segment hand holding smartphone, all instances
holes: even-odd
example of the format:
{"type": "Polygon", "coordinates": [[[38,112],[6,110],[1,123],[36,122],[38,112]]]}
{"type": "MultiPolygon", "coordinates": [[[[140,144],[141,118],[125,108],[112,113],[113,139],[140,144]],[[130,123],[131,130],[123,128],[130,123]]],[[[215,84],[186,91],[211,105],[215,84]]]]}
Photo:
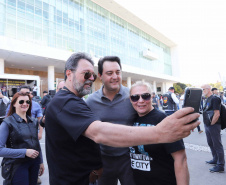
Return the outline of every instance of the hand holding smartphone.
{"type": "MultiPolygon", "coordinates": [[[[199,113],[201,103],[202,95],[202,89],[200,88],[192,88],[188,87],[185,89],[184,102],[182,106],[183,107],[193,107],[195,113],[199,113]]],[[[198,119],[194,120],[190,123],[197,121],[198,119]]]]}

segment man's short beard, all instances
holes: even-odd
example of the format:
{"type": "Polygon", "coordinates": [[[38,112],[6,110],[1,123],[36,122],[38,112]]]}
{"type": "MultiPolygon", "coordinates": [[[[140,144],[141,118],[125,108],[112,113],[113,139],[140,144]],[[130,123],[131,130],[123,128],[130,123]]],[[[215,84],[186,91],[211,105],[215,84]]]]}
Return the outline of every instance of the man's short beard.
{"type": "Polygon", "coordinates": [[[79,96],[82,97],[88,94],[90,94],[92,89],[91,90],[92,84],[93,82],[91,80],[87,80],[83,83],[76,82],[78,81],[74,78],[73,79],[73,86],[74,90],[76,90],[79,96]],[[91,87],[89,87],[85,89],[84,86],[86,83],[91,83],[91,87]]]}

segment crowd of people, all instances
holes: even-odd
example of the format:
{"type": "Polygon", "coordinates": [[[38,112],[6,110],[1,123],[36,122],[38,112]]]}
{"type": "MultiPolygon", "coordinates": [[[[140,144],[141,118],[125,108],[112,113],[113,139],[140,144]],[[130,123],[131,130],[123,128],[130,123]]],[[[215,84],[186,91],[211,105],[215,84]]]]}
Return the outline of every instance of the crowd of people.
{"type": "MultiPolygon", "coordinates": [[[[183,138],[189,135],[199,125],[200,121],[191,122],[199,117],[199,113],[193,113],[194,109],[190,107],[179,109],[179,98],[175,93],[174,87],[170,87],[166,93],[159,97],[156,93],[152,91],[149,83],[141,81],[135,82],[130,89],[122,85],[122,68],[120,58],[116,56],[105,56],[98,61],[98,75],[94,74],[94,61],[85,53],[74,53],[65,63],[65,81],[58,83],[56,95],[52,98],[47,92],[43,92],[44,96],[40,102],[42,106],[31,98],[37,94],[31,92],[28,86],[21,86],[19,91],[14,95],[10,104],[3,114],[7,114],[0,127],[0,156],[3,157],[2,165],[4,184],[21,185],[28,184],[33,185],[37,184],[38,176],[44,174],[44,168],[39,141],[42,137],[43,128],[45,128],[46,155],[49,172],[49,181],[50,185],[74,184],[83,185],[95,184],[102,185],[117,185],[118,181],[123,185],[144,185],[151,184],[155,185],[176,184],[189,185],[189,171],[183,138]],[[98,76],[103,86],[95,92],[91,93],[92,85],[98,76]],[[87,100],[83,97],[89,94],[87,100]]],[[[215,165],[209,172],[224,172],[224,153],[219,131],[220,120],[219,115],[219,106],[221,102],[217,96],[212,95],[210,85],[203,85],[203,93],[207,98],[203,106],[203,115],[207,140],[214,158],[206,163],[215,165]],[[205,115],[208,111],[212,111],[214,117],[207,124],[205,115]]],[[[10,100],[0,93],[1,104],[6,108],[10,100]]]]}

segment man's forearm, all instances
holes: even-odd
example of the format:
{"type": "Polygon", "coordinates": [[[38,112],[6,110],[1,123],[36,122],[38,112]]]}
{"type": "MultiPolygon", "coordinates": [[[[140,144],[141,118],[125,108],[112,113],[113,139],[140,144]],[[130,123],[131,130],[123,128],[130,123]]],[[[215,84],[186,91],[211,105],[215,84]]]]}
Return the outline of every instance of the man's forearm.
{"type": "Polygon", "coordinates": [[[187,162],[185,161],[181,163],[182,162],[176,161],[175,160],[174,164],[176,179],[177,185],[189,185],[189,182],[190,178],[188,169],[187,162]]]}
{"type": "Polygon", "coordinates": [[[220,116],[220,112],[218,110],[216,111],[215,109],[214,114],[212,120],[211,125],[214,125],[218,120],[220,116]]]}
{"type": "Polygon", "coordinates": [[[197,127],[201,123],[198,121],[191,124],[186,124],[198,118],[199,114],[196,113],[192,114],[188,114],[195,110],[192,108],[185,108],[178,111],[172,115],[167,117],[156,126],[154,127],[134,127],[115,124],[107,123],[108,122],[95,121],[88,127],[84,133],[85,136],[91,139],[97,143],[105,144],[106,145],[116,147],[126,147],[139,145],[143,144],[143,145],[147,144],[160,143],[168,143],[173,142],[188,136],[191,130],[197,127]]]}
{"type": "Polygon", "coordinates": [[[156,130],[155,127],[137,127],[127,126],[109,123],[108,122],[104,122],[96,121],[97,122],[91,124],[89,127],[90,128],[92,133],[97,133],[95,134],[90,134],[88,128],[84,134],[97,143],[99,143],[110,146],[115,147],[127,147],[136,145],[147,144],[158,143],[158,135],[156,130]]]}
{"type": "Polygon", "coordinates": [[[189,185],[190,175],[189,177],[189,172],[187,164],[187,159],[185,151],[185,149],[181,150],[180,150],[171,154],[174,160],[174,166],[176,179],[177,185],[189,185]]]}

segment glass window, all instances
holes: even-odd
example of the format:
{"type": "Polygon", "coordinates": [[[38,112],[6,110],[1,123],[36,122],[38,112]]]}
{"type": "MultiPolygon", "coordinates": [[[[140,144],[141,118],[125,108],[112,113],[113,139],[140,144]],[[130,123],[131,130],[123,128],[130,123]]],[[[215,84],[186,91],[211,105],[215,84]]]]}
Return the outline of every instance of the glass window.
{"type": "Polygon", "coordinates": [[[18,9],[25,10],[25,3],[21,1],[18,1],[17,6],[18,9]]]}
{"type": "Polygon", "coordinates": [[[7,4],[13,6],[17,7],[16,6],[16,0],[7,0],[7,4]]]}
{"type": "Polygon", "coordinates": [[[35,32],[34,35],[35,36],[34,39],[38,41],[41,41],[42,39],[42,34],[39,32],[35,32]]]}
{"type": "Polygon", "coordinates": [[[49,9],[49,4],[48,4],[44,2],[43,3],[43,10],[47,11],[48,13],[49,9]]]}
{"type": "Polygon", "coordinates": [[[16,25],[16,16],[9,14],[7,14],[6,17],[7,24],[9,24],[16,25]]]}
{"type": "Polygon", "coordinates": [[[45,19],[49,19],[49,15],[48,12],[44,11],[43,12],[43,16],[45,19]]]}
{"type": "Polygon", "coordinates": [[[11,38],[16,38],[16,26],[15,25],[7,24],[6,27],[6,31],[5,32],[6,36],[13,37],[11,38]]]}
{"type": "Polygon", "coordinates": [[[6,6],[6,12],[12,14],[12,15],[16,15],[16,8],[12,6],[6,6]]]}
{"type": "Polygon", "coordinates": [[[26,12],[33,13],[34,13],[34,6],[30,5],[27,4],[26,7],[26,12]]]}
{"type": "Polygon", "coordinates": [[[35,0],[35,6],[41,8],[42,8],[42,1],[38,0],[35,0]]]}
{"type": "Polygon", "coordinates": [[[5,23],[1,22],[0,23],[0,35],[4,35],[5,33],[5,23]]]}
{"type": "Polygon", "coordinates": [[[34,38],[34,34],[33,30],[27,29],[26,28],[26,32],[25,36],[26,40],[33,40],[34,38]]]}
{"type": "Polygon", "coordinates": [[[26,3],[32,5],[34,5],[34,0],[26,0],[26,3]]]}
{"type": "Polygon", "coordinates": [[[42,16],[42,9],[35,7],[35,14],[41,16],[42,16]]]}
{"type": "Polygon", "coordinates": [[[25,28],[21,27],[17,27],[17,39],[24,40],[25,40],[25,28]]]}

